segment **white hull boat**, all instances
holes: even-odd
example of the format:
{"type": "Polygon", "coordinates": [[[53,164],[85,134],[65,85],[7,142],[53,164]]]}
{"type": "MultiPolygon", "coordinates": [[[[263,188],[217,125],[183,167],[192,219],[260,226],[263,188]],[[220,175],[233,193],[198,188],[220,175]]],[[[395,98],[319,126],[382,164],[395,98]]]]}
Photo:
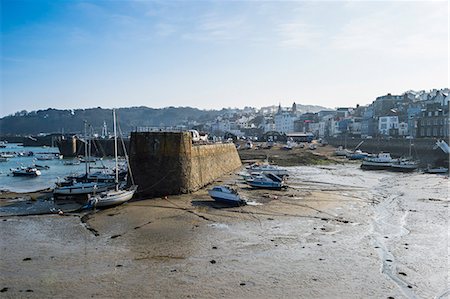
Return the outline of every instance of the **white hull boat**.
{"type": "Polygon", "coordinates": [[[289,176],[289,172],[285,169],[277,166],[266,164],[262,165],[251,165],[248,169],[249,173],[250,172],[271,173],[281,177],[285,176],[289,176]]]}
{"type": "Polygon", "coordinates": [[[437,167],[431,168],[433,167],[429,167],[423,172],[430,174],[444,174],[449,172],[449,169],[445,167],[437,167]]]}
{"type": "Polygon", "coordinates": [[[136,191],[137,186],[133,186],[128,190],[114,190],[98,194],[90,198],[89,203],[94,207],[108,207],[122,204],[132,199],[133,196],[136,191]]]}
{"type": "Polygon", "coordinates": [[[237,192],[237,191],[229,187],[225,186],[215,186],[212,190],[208,190],[208,194],[215,200],[219,202],[235,205],[245,205],[246,202],[240,196],[237,192]]]}
{"type": "MultiPolygon", "coordinates": [[[[119,169],[117,151],[117,143],[116,122],[116,118],[115,111],[113,108],[114,139],[115,157],[115,175],[114,182],[115,189],[106,191],[98,194],[90,198],[89,202],[91,206],[96,207],[109,207],[118,205],[126,202],[131,200],[137,189],[137,186],[133,184],[128,190],[124,189],[119,189],[119,169]]],[[[103,177],[105,174],[101,173],[97,173],[99,177],[103,177]]],[[[131,180],[133,183],[133,179],[131,176],[131,180]]],[[[105,175],[109,176],[108,174],[105,175]]]]}
{"type": "Polygon", "coordinates": [[[67,196],[84,195],[90,194],[107,191],[112,188],[116,185],[113,183],[107,183],[81,182],[79,183],[75,183],[71,185],[67,186],[60,187],[56,187],[53,192],[54,195],[63,195],[67,196]]]}

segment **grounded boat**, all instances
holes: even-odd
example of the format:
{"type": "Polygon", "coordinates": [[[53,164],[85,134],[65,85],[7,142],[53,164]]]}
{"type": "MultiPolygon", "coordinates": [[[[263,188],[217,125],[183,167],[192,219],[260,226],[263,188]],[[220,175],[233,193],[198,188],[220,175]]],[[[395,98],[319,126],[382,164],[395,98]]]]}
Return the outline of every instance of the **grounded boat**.
{"type": "Polygon", "coordinates": [[[41,175],[41,172],[37,169],[33,167],[22,167],[15,169],[11,169],[13,176],[18,176],[35,177],[41,175]]]}
{"type": "Polygon", "coordinates": [[[369,154],[361,151],[362,150],[357,150],[352,153],[349,153],[347,157],[350,160],[361,160],[366,158],[369,157],[369,154]]]}
{"type": "Polygon", "coordinates": [[[124,203],[128,201],[132,198],[134,194],[137,189],[137,186],[133,186],[127,190],[113,190],[105,192],[100,193],[89,198],[89,204],[94,207],[108,207],[118,205],[124,203]]]}
{"type": "MultiPolygon", "coordinates": [[[[119,170],[117,150],[117,143],[116,120],[115,109],[113,109],[114,138],[115,158],[115,181],[114,185],[116,189],[102,192],[90,198],[88,204],[93,207],[108,207],[117,205],[122,204],[130,200],[133,196],[137,189],[137,186],[133,184],[129,189],[119,189],[119,170]]],[[[129,170],[128,166],[126,170],[129,170]]],[[[133,179],[131,176],[131,182],[133,179]]]]}
{"type": "Polygon", "coordinates": [[[216,186],[210,190],[208,190],[208,194],[215,200],[219,202],[236,205],[245,205],[246,201],[242,199],[235,189],[233,189],[227,186],[216,186]]]}
{"type": "Polygon", "coordinates": [[[417,162],[409,160],[399,160],[399,161],[392,163],[390,168],[389,169],[389,170],[399,172],[412,172],[417,170],[419,165],[418,164],[417,162]]]}
{"type": "Polygon", "coordinates": [[[283,179],[277,175],[276,175],[272,173],[261,173],[261,174],[254,176],[252,176],[252,178],[246,180],[247,184],[253,187],[259,188],[279,190],[286,186],[285,185],[283,179]]]}
{"type": "Polygon", "coordinates": [[[70,185],[64,186],[58,186],[54,189],[53,194],[56,195],[72,196],[75,195],[84,195],[96,193],[105,191],[109,189],[114,188],[114,183],[110,183],[100,182],[99,183],[93,182],[75,182],[70,185]]]}
{"type": "Polygon", "coordinates": [[[335,156],[347,156],[352,153],[351,152],[351,151],[342,147],[343,146],[339,146],[337,150],[336,148],[334,155],[335,153],[335,156]]]}
{"type": "Polygon", "coordinates": [[[373,157],[368,157],[363,160],[361,166],[362,169],[371,170],[383,170],[391,168],[391,167],[393,163],[396,163],[400,160],[392,158],[389,153],[379,153],[377,156],[373,157]]]}
{"type": "Polygon", "coordinates": [[[282,177],[285,176],[289,176],[289,174],[287,170],[283,168],[277,166],[266,164],[261,165],[255,164],[253,165],[251,165],[248,169],[249,173],[250,172],[271,173],[278,176],[282,177]]]}
{"type": "Polygon", "coordinates": [[[425,173],[432,174],[444,174],[449,172],[449,169],[445,167],[434,167],[428,166],[427,169],[424,170],[425,173]]]}

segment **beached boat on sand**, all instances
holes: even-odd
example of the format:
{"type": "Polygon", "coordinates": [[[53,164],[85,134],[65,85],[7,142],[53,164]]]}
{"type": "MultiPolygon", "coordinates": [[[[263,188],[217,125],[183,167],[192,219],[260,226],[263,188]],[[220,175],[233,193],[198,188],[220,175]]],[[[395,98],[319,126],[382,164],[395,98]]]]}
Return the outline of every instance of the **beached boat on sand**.
{"type": "MultiPolygon", "coordinates": [[[[126,189],[119,189],[119,167],[118,163],[117,142],[116,119],[115,109],[113,109],[114,138],[115,158],[115,189],[99,193],[95,195],[89,199],[89,205],[95,207],[108,207],[118,205],[126,202],[131,200],[137,189],[137,186],[133,183],[130,188],[126,189]]],[[[127,169],[130,173],[131,181],[133,182],[133,178],[129,167],[127,162],[127,169]]]]}
{"type": "Polygon", "coordinates": [[[253,164],[248,167],[248,172],[249,172],[272,173],[280,177],[287,176],[289,176],[289,172],[284,168],[273,165],[267,164],[263,164],[261,165],[257,164],[253,164]]]}
{"type": "Polygon", "coordinates": [[[252,176],[252,178],[246,180],[247,184],[253,187],[266,189],[270,189],[279,190],[285,187],[286,187],[282,178],[272,173],[262,173],[255,176],[252,176]]]}
{"type": "Polygon", "coordinates": [[[383,170],[391,168],[392,164],[398,162],[399,160],[391,157],[390,153],[379,153],[377,156],[373,157],[368,157],[363,160],[361,166],[362,169],[373,170],[383,170]]]}
{"type": "Polygon", "coordinates": [[[212,190],[208,190],[208,194],[214,199],[219,202],[235,205],[244,205],[246,204],[245,200],[242,199],[235,189],[233,189],[227,186],[215,186],[212,190]]]}

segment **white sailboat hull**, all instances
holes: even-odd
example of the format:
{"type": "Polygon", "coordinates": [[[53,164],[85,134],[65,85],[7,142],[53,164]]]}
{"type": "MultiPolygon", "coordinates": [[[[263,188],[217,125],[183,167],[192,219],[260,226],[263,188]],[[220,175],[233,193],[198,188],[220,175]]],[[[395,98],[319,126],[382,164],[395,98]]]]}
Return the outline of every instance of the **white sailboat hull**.
{"type": "Polygon", "coordinates": [[[136,186],[134,186],[129,190],[114,190],[103,193],[93,196],[90,200],[91,204],[95,207],[108,207],[117,205],[122,204],[132,199],[133,196],[136,190],[136,186]]]}

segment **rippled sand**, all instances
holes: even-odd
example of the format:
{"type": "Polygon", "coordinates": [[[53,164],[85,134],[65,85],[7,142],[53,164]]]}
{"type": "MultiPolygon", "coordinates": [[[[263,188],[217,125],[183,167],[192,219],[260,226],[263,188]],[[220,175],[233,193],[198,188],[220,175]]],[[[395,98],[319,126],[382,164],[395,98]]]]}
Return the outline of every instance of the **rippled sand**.
{"type": "MultiPolygon", "coordinates": [[[[1,218],[2,243],[1,280],[2,297],[11,298],[26,297],[107,298],[282,298],[444,298],[448,297],[449,275],[448,253],[449,247],[448,180],[446,176],[361,171],[356,164],[321,167],[291,167],[290,188],[286,191],[255,191],[238,182],[239,191],[255,204],[243,207],[227,208],[215,205],[204,190],[193,194],[131,203],[87,216],[71,215],[64,217],[53,215],[1,218]]],[[[226,176],[221,183],[236,182],[236,176],[226,176]]]]}

